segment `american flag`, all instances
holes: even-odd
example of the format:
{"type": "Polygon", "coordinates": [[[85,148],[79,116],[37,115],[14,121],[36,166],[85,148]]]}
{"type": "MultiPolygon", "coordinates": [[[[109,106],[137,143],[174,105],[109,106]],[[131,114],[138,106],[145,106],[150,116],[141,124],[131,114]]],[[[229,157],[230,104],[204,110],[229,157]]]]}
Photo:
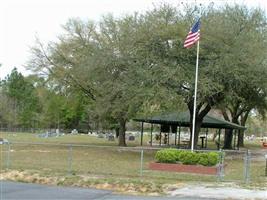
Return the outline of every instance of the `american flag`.
{"type": "Polygon", "coordinates": [[[198,19],[198,20],[191,29],[187,36],[185,40],[184,45],[185,48],[189,48],[199,40],[200,36],[200,19],[198,19]]]}

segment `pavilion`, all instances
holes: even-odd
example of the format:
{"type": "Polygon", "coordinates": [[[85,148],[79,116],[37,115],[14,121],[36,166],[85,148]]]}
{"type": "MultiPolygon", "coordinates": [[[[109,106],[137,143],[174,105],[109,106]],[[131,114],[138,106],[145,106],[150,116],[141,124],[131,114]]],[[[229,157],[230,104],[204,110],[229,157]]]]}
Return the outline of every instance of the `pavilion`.
{"type": "MultiPolygon", "coordinates": [[[[161,147],[162,143],[162,133],[168,134],[167,141],[164,142],[169,146],[170,145],[169,141],[169,137],[170,133],[175,133],[175,140],[174,145],[180,148],[183,141],[181,141],[181,127],[190,127],[190,116],[189,112],[181,112],[179,113],[171,113],[153,117],[149,118],[142,118],[134,119],[134,121],[141,122],[141,146],[143,145],[143,141],[144,123],[148,123],[151,124],[150,143],[152,147],[153,135],[152,137],[153,131],[153,125],[160,125],[159,144],[161,147]]],[[[247,129],[244,127],[218,118],[210,115],[206,115],[203,120],[201,128],[206,128],[205,135],[200,137],[201,141],[201,148],[207,148],[207,137],[209,128],[213,128],[218,130],[218,141],[217,148],[220,149],[221,147],[221,129],[232,129],[234,134],[233,147],[235,149],[239,149],[238,139],[240,135],[240,131],[247,129]]]]}

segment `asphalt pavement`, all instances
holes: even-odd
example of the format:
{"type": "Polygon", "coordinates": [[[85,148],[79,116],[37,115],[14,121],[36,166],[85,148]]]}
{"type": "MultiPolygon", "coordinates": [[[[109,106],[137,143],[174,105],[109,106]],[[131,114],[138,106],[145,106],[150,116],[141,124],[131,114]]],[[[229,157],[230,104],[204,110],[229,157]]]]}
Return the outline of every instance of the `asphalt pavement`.
{"type": "Polygon", "coordinates": [[[50,186],[44,185],[34,184],[22,183],[6,181],[0,181],[0,200],[60,200],[175,200],[213,200],[210,198],[201,198],[185,196],[165,197],[161,196],[161,197],[133,196],[127,195],[116,194],[111,191],[85,188],[71,187],[50,186]]]}

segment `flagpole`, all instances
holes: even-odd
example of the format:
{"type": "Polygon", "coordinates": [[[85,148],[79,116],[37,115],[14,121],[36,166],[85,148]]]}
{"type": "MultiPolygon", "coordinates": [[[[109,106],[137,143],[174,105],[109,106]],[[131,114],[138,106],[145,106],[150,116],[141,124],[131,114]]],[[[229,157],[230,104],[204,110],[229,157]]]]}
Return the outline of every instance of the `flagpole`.
{"type": "Polygon", "coordinates": [[[197,46],[197,50],[196,65],[195,80],[194,97],[194,102],[193,115],[192,134],[191,141],[192,139],[191,144],[191,150],[193,153],[194,149],[194,140],[195,132],[196,112],[196,108],[197,92],[197,88],[198,76],[198,72],[199,50],[199,41],[198,39],[197,46]]]}

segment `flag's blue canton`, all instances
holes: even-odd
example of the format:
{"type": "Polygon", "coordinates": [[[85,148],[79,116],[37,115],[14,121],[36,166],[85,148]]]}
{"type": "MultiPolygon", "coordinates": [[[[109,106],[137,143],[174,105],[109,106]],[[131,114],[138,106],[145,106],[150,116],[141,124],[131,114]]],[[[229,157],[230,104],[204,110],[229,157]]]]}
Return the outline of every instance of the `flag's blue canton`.
{"type": "Polygon", "coordinates": [[[198,32],[200,29],[200,19],[199,19],[192,28],[191,31],[193,33],[198,32]]]}

